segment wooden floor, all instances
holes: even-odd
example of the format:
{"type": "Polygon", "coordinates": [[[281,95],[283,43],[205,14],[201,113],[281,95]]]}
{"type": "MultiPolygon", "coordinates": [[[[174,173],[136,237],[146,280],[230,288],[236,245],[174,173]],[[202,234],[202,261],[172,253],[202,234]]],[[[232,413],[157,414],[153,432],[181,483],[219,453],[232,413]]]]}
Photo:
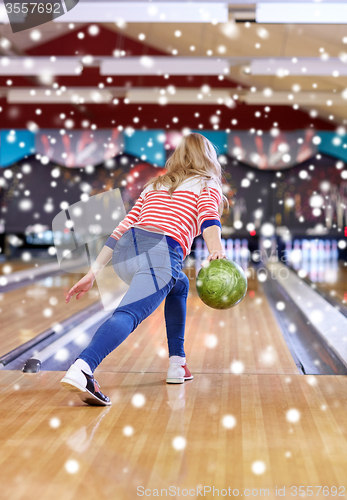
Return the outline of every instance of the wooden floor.
{"type": "MultiPolygon", "coordinates": [[[[98,377],[103,389],[112,398],[113,406],[107,409],[87,407],[59,387],[60,373],[21,374],[14,372],[0,372],[1,466],[1,499],[13,500],[32,498],[57,500],[136,499],[138,487],[163,489],[171,487],[194,489],[204,487],[249,489],[269,489],[268,498],[276,498],[275,487],[286,487],[286,498],[290,498],[291,486],[342,486],[346,484],[347,457],[347,430],[346,419],[347,379],[342,376],[311,376],[267,374],[196,374],[194,380],[178,386],[164,384],[165,373],[129,373],[101,372],[98,377]],[[143,407],[132,405],[133,398],[140,394],[144,399],[143,407]],[[287,420],[287,412],[298,413],[299,419],[295,423],[287,420]],[[226,427],[235,418],[234,428],[226,427]]],[[[314,498],[328,498],[322,492],[314,498]]],[[[205,498],[213,498],[210,492],[205,498]]]]}
{"type": "Polygon", "coordinates": [[[299,374],[264,295],[255,281],[250,280],[249,294],[240,305],[227,311],[215,311],[204,306],[197,297],[193,281],[189,297],[185,347],[189,367],[195,379],[180,385],[166,385],[167,353],[162,304],[123,344],[103,361],[96,372],[96,378],[113,403],[109,408],[89,407],[59,385],[63,372],[41,372],[37,374],[24,374],[18,371],[0,371],[0,454],[1,500],[22,500],[32,497],[38,500],[121,500],[138,498],[147,487],[146,498],[165,497],[165,488],[169,498],[201,498],[197,493],[205,487],[205,499],[218,498],[211,488],[224,489],[241,497],[277,499],[276,488],[285,488],[285,498],[293,498],[294,486],[313,486],[314,498],[326,499],[335,496],[314,486],[337,487],[346,485],[347,455],[347,378],[342,376],[304,376],[299,374]],[[186,487],[190,490],[189,496],[183,492],[186,487]]]}

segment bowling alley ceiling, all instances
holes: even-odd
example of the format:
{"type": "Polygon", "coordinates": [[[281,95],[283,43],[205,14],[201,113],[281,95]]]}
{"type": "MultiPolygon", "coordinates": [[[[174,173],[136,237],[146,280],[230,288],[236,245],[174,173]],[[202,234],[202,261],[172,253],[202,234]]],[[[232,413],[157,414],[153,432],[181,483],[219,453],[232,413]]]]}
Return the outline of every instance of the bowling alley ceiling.
{"type": "Polygon", "coordinates": [[[68,118],[71,128],[99,128],[120,127],[181,129],[185,127],[193,129],[257,129],[269,131],[274,125],[285,131],[312,127],[319,130],[332,130],[347,123],[347,77],[337,71],[326,70],[326,74],[289,74],[282,70],[268,75],[251,73],[252,64],[266,60],[281,60],[285,66],[295,59],[317,65],[322,73],[322,65],[347,63],[347,30],[345,25],[307,24],[261,24],[247,21],[235,22],[242,17],[251,19],[253,6],[247,2],[229,5],[229,21],[225,23],[100,23],[96,24],[48,23],[33,29],[13,34],[9,25],[0,25],[0,70],[10,59],[19,57],[35,61],[38,57],[54,57],[67,67],[74,61],[80,68],[78,73],[53,75],[42,74],[27,76],[0,71],[0,112],[1,128],[63,128],[68,118]],[[200,74],[173,74],[169,71],[160,75],[139,74],[108,74],[100,71],[103,64],[136,56],[140,58],[171,57],[173,69],[178,58],[202,58],[200,74]],[[229,69],[218,74],[209,74],[210,62],[219,59],[227,62],[229,69]]]}

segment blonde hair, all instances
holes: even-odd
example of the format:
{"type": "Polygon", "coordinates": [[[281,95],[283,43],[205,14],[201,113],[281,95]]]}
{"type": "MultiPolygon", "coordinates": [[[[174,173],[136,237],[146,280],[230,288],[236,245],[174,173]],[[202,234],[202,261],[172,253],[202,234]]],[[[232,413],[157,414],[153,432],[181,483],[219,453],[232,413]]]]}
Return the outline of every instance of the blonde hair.
{"type": "MultiPolygon", "coordinates": [[[[166,162],[165,167],[168,171],[164,174],[153,178],[145,184],[145,187],[153,183],[153,189],[156,190],[162,186],[169,187],[168,191],[171,198],[174,191],[188,176],[199,176],[208,180],[213,179],[222,189],[222,167],[218,161],[216,151],[212,143],[205,137],[198,133],[190,133],[182,137],[174,152],[166,162]]],[[[222,194],[222,200],[219,206],[219,214],[222,215],[225,207],[229,208],[229,202],[225,195],[222,194]]]]}

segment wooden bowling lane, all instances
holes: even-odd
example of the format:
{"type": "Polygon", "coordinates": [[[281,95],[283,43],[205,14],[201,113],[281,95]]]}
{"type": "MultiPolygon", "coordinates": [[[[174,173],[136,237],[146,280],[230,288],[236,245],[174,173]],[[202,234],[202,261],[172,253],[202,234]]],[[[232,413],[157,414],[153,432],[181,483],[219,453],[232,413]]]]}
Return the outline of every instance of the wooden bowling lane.
{"type": "MultiPolygon", "coordinates": [[[[195,274],[191,268],[188,273],[190,280],[185,348],[190,369],[197,373],[226,373],[241,371],[248,373],[298,373],[297,368],[264,295],[254,279],[249,279],[249,288],[247,296],[237,307],[224,311],[213,310],[204,305],[197,296],[195,285],[195,274]]],[[[0,355],[3,355],[75,313],[99,300],[99,295],[96,283],[91,291],[78,301],[74,297],[69,304],[65,305],[65,294],[82,275],[63,274],[65,275],[45,279],[33,285],[14,290],[0,296],[2,327],[0,331],[0,355]]],[[[164,302],[156,312],[144,321],[134,333],[115,351],[104,360],[99,369],[104,370],[134,372],[151,371],[166,371],[167,359],[167,347],[164,318],[164,302]]],[[[105,269],[111,280],[114,275],[105,269]]]]}
{"type": "MultiPolygon", "coordinates": [[[[61,372],[42,372],[35,374],[1,371],[0,376],[0,442],[1,498],[5,500],[25,500],[29,494],[34,498],[55,500],[136,499],[143,487],[148,489],[147,498],[156,497],[155,490],[175,488],[176,495],[170,498],[182,498],[183,489],[206,489],[205,498],[214,499],[208,487],[237,490],[245,497],[244,489],[259,489],[258,495],[247,493],[252,499],[260,495],[260,488],[270,491],[262,497],[276,499],[275,487],[286,488],[285,498],[291,498],[292,487],[313,487],[314,498],[331,498],[326,489],[345,487],[347,462],[347,437],[346,414],[347,389],[346,378],[342,376],[314,376],[270,374],[195,374],[195,379],[182,385],[165,385],[165,373],[120,373],[100,371],[97,377],[104,392],[112,398],[113,405],[107,409],[86,406],[73,394],[60,387],[61,372]],[[318,492],[318,486],[326,487],[318,492]]],[[[200,498],[194,494],[188,498],[200,498]]]]}
{"type": "Polygon", "coordinates": [[[67,305],[65,303],[65,294],[84,274],[67,274],[49,277],[30,285],[5,293],[0,293],[0,318],[1,322],[0,337],[0,356],[4,355],[65,319],[94,303],[100,299],[98,290],[95,284],[91,290],[80,301],[74,300],[67,305]]]}
{"type": "MultiPolygon", "coordinates": [[[[222,311],[214,310],[203,304],[197,295],[195,284],[195,275],[192,268],[187,274],[190,280],[190,288],[188,300],[185,340],[185,351],[190,370],[195,373],[228,373],[232,372],[256,373],[297,374],[298,370],[266,298],[253,273],[249,279],[248,293],[244,300],[234,308],[222,311]]],[[[99,370],[130,372],[149,372],[166,371],[168,358],[164,316],[164,302],[160,307],[148,318],[112,353],[99,366],[99,370]]]]}

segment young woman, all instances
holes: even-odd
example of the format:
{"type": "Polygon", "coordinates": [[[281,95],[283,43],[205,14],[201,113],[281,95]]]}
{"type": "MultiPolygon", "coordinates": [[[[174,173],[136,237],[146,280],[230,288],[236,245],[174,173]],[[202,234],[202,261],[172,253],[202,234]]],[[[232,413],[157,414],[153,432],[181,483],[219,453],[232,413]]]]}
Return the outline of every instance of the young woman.
{"type": "Polygon", "coordinates": [[[90,343],[69,369],[61,382],[68,389],[78,393],[82,400],[91,405],[111,405],[110,399],[102,393],[93,375],[94,371],[104,358],[123,342],[131,332],[165,300],[165,316],[169,356],[169,366],[166,383],[182,383],[193,378],[187,366],[184,349],[184,337],[189,280],[182,270],[183,260],[190,252],[193,239],[201,233],[209,251],[208,260],[226,258],[221,241],[221,228],[220,217],[227,199],[222,192],[222,171],[213,145],[201,134],[191,133],[182,138],[173,154],[166,163],[167,173],[149,181],[131,210],[110,236],[91,269],[66,295],[66,304],[75,293],[78,300],[91,288],[97,275],[111,259],[116,273],[129,285],[129,289],[111,317],[100,326],[90,343]]]}

